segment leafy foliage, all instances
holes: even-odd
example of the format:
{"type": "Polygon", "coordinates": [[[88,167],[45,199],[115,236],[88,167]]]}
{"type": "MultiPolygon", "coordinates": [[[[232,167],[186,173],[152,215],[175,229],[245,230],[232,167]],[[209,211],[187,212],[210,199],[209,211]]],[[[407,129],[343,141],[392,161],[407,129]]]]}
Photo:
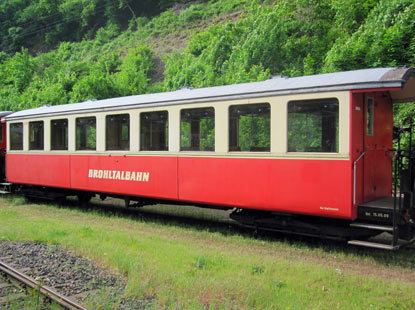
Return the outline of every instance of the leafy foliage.
{"type": "Polygon", "coordinates": [[[68,54],[64,44],[58,51],[42,55],[35,58],[29,55],[27,49],[8,58],[0,65],[0,105],[2,110],[17,110],[40,106],[45,104],[54,105],[82,101],[90,99],[101,99],[147,92],[148,88],[149,75],[153,66],[152,52],[147,46],[140,46],[130,50],[128,55],[121,59],[118,53],[100,55],[95,61],[66,61],[68,54]]]}
{"type": "Polygon", "coordinates": [[[328,72],[364,68],[368,67],[414,65],[415,63],[415,3],[411,0],[382,0],[378,4],[370,13],[365,21],[358,30],[349,36],[346,36],[338,40],[327,54],[325,66],[323,70],[328,72]]]}
{"type": "Polygon", "coordinates": [[[149,80],[148,77],[152,68],[152,51],[147,47],[139,47],[130,50],[128,54],[119,68],[121,70],[117,75],[117,82],[121,91],[121,95],[136,94],[145,93],[147,89],[149,80]]]}
{"type": "Polygon", "coordinates": [[[138,16],[152,16],[171,6],[177,2],[190,2],[186,0],[179,1],[167,0],[161,0],[157,1],[147,0],[132,1],[128,0],[37,0],[33,1],[23,0],[13,0],[9,1],[3,1],[0,5],[0,34],[2,38],[0,49],[10,52],[14,52],[24,46],[42,50],[46,47],[54,47],[61,41],[79,41],[85,38],[92,38],[101,27],[126,27],[130,19],[134,19],[138,16]],[[39,46],[39,42],[45,44],[45,46],[39,46]]]}
{"type": "MultiPolygon", "coordinates": [[[[411,0],[278,0],[252,1],[242,0],[206,1],[142,0],[138,1],[118,0],[75,0],[43,1],[13,0],[0,3],[0,33],[3,39],[0,45],[0,92],[0,108],[4,110],[17,110],[49,104],[53,105],[86,100],[178,89],[185,86],[201,87],[264,80],[273,75],[294,76],[370,67],[404,65],[415,66],[415,3],[411,0]],[[172,37],[193,34],[182,50],[172,50],[167,46],[172,37]],[[208,20],[218,21],[218,17],[231,13],[232,22],[213,22],[211,26],[205,26],[208,20]],[[181,2],[181,9],[169,10],[176,2],[181,2]],[[57,48],[46,53],[39,53],[54,46],[57,48]]],[[[403,119],[411,109],[401,105],[397,112],[397,119],[403,119]]]]}
{"type": "Polygon", "coordinates": [[[197,34],[191,39],[183,52],[170,55],[166,59],[166,84],[168,89],[176,89],[186,85],[199,86],[218,85],[261,80],[268,78],[272,74],[283,74],[293,76],[318,72],[326,53],[335,41],[338,35],[338,29],[332,26],[335,16],[329,1],[316,1],[303,0],[299,1],[279,1],[271,6],[265,6],[255,3],[249,7],[245,17],[236,22],[223,25],[214,25],[205,32],[197,34]]]}

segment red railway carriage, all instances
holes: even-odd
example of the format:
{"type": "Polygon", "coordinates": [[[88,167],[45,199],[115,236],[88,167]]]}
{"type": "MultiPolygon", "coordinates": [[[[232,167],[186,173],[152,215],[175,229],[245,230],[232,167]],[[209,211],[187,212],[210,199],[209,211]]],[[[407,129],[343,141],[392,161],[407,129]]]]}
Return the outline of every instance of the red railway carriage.
{"type": "MultiPolygon", "coordinates": [[[[15,188],[28,195],[46,190],[42,195],[63,196],[76,194],[84,200],[94,195],[124,197],[127,203],[134,201],[141,205],[162,201],[220,208],[235,208],[232,218],[248,226],[330,237],[352,238],[356,236],[368,236],[383,231],[393,231],[395,241],[391,248],[397,248],[397,238],[412,239],[413,227],[409,225],[410,219],[397,215],[414,207],[406,202],[413,193],[413,183],[406,197],[392,204],[393,103],[415,101],[415,81],[414,70],[409,68],[379,68],[292,78],[278,76],[262,82],[196,89],[187,88],[172,92],[125,97],[57,106],[51,106],[17,112],[6,117],[8,125],[7,181],[15,184],[15,188]],[[398,225],[405,226],[398,235],[398,225]]],[[[362,245],[377,245],[355,241],[362,245]]]]}
{"type": "Polygon", "coordinates": [[[0,111],[0,180],[4,182],[5,176],[5,160],[6,152],[7,142],[6,122],[4,121],[4,117],[10,114],[12,112],[4,111],[0,111]]]}

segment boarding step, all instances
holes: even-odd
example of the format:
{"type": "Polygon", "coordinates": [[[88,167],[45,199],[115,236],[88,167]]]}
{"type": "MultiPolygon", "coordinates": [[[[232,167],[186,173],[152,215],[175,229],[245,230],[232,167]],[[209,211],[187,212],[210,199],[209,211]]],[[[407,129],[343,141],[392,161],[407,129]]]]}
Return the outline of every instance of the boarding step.
{"type": "Polygon", "coordinates": [[[393,232],[393,230],[394,230],[392,226],[377,225],[368,223],[351,223],[350,226],[353,227],[360,228],[364,228],[374,230],[376,230],[388,232],[393,232]]]}
{"type": "Polygon", "coordinates": [[[2,182],[4,183],[0,183],[0,195],[10,194],[12,192],[10,191],[12,183],[2,182]]]}
{"type": "Polygon", "coordinates": [[[398,245],[391,245],[373,242],[364,241],[358,240],[349,240],[347,244],[360,246],[374,248],[378,249],[389,250],[394,251],[399,249],[401,247],[398,245]]]}
{"type": "MultiPolygon", "coordinates": [[[[384,197],[382,198],[376,199],[372,201],[364,203],[358,205],[357,214],[357,218],[362,221],[371,221],[379,223],[380,222],[384,224],[392,224],[393,220],[394,207],[395,201],[393,197],[384,197]]],[[[399,202],[396,203],[399,204],[399,202]]]]}

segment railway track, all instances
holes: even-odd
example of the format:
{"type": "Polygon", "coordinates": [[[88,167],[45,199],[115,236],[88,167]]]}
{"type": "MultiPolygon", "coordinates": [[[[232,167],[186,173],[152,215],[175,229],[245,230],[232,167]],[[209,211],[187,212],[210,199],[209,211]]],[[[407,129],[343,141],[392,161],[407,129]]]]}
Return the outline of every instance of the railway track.
{"type": "MultiPolygon", "coordinates": [[[[38,282],[24,274],[24,270],[19,271],[2,261],[5,258],[0,258],[0,309],[7,308],[9,303],[18,302],[28,298],[36,299],[45,305],[49,303],[54,303],[58,305],[63,309],[72,310],[88,310],[71,299],[70,299],[58,293],[54,290],[38,282]]],[[[48,308],[43,306],[40,309],[48,308]]]]}
{"type": "MultiPolygon", "coordinates": [[[[152,298],[145,298],[141,299],[124,296],[126,284],[124,279],[96,265],[93,261],[70,252],[57,245],[48,245],[40,242],[30,241],[0,241],[0,260],[22,273],[30,276],[36,283],[36,289],[28,289],[30,295],[40,296],[43,291],[39,289],[39,281],[43,285],[58,291],[60,295],[65,296],[89,309],[117,309],[121,310],[138,309],[145,309],[154,302],[152,298]]],[[[73,305],[59,306],[58,302],[53,302],[51,306],[47,305],[40,307],[36,306],[36,300],[26,299],[30,307],[14,305],[18,302],[12,302],[10,307],[3,307],[0,303],[0,309],[21,310],[40,310],[80,309],[73,305]]],[[[24,289],[9,286],[9,298],[15,294],[24,294],[24,289]]],[[[0,288],[0,299],[5,296],[0,288]]]]}

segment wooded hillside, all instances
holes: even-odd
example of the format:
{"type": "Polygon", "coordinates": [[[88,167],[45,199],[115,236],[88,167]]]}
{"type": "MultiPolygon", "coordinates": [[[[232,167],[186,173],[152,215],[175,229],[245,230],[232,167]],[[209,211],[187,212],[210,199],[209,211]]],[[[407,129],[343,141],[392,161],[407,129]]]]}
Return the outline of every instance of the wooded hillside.
{"type": "Polygon", "coordinates": [[[2,36],[0,58],[0,110],[18,110],[47,104],[51,105],[160,91],[174,90],[186,86],[199,87],[262,80],[272,75],[295,76],[371,67],[415,65],[415,2],[411,0],[276,0],[252,1],[242,0],[202,1],[142,0],[138,1],[120,0],[58,0],[8,0],[0,4],[0,32],[2,36]]]}

